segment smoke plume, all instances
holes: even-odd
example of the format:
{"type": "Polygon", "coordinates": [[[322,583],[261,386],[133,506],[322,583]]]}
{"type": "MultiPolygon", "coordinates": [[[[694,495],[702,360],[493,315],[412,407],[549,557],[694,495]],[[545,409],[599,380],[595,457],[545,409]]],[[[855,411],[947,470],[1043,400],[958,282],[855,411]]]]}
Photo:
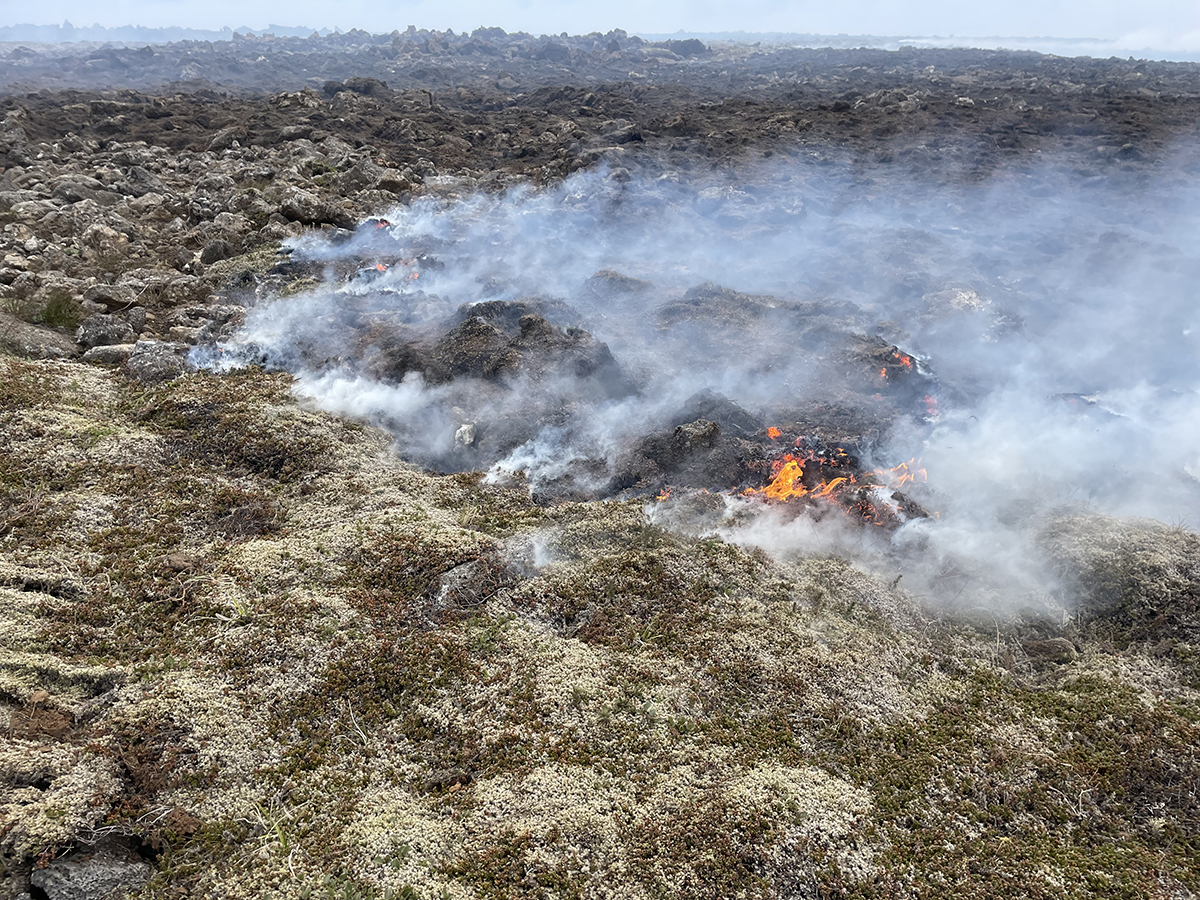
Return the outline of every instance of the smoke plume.
{"type": "MultiPolygon", "coordinates": [[[[578,173],[556,186],[485,193],[449,178],[424,197],[333,241],[317,234],[294,242],[286,267],[320,275],[321,287],[250,309],[244,331],[222,348],[224,363],[252,360],[295,373],[298,390],[324,408],[372,421],[395,434],[399,454],[436,470],[486,470],[489,480],[523,479],[546,499],[666,495],[677,485],[723,498],[690,519],[690,526],[776,551],[843,552],[911,578],[926,589],[957,597],[964,584],[1006,584],[1010,596],[1031,597],[1045,586],[1030,539],[1035,523],[1051,509],[1072,505],[1196,525],[1200,506],[1200,303],[1200,206],[1188,161],[1163,163],[1154,178],[1113,167],[1104,178],[1057,166],[1005,170],[985,180],[813,157],[710,173],[664,168],[659,164],[578,173]],[[802,445],[847,448],[864,472],[918,459],[928,478],[903,489],[922,512],[885,531],[768,502],[756,492],[771,478],[762,461],[802,445]],[[777,448],[763,436],[771,425],[785,429],[777,448]]],[[[682,525],[676,496],[652,505],[661,521],[682,525]]]]}

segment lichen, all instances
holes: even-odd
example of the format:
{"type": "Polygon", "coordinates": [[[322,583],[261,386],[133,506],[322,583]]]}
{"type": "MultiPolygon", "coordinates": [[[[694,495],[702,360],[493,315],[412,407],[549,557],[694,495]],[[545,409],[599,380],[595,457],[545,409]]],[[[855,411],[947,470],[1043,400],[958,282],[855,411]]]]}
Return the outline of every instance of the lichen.
{"type": "Polygon", "coordinates": [[[404,897],[1013,896],[1130,896],[1200,887],[1197,793],[1200,698],[1178,655],[1189,647],[1185,619],[1146,617],[1189,590],[1195,537],[1166,527],[1077,516],[1057,526],[1047,546],[1071,589],[1096,599],[1059,630],[1073,652],[1033,665],[1016,625],[979,630],[832,556],[785,559],[651,523],[641,502],[534,504],[523,491],[485,485],[477,475],[432,476],[395,458],[386,435],[303,407],[286,378],[250,369],[225,378],[201,374],[147,389],[99,367],[24,362],[0,391],[4,533],[0,533],[0,689],[13,729],[0,755],[5,778],[5,865],[25,867],[99,833],[116,833],[155,849],[158,871],[139,897],[404,897]]]}

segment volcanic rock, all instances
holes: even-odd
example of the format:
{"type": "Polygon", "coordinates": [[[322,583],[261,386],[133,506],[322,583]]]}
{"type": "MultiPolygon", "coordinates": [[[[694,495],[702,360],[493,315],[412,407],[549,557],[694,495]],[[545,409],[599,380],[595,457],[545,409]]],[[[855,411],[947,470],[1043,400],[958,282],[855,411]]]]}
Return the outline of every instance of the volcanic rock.
{"type": "Polygon", "coordinates": [[[137,302],[137,296],[135,292],[130,286],[122,284],[111,285],[107,284],[100,284],[89,288],[83,295],[84,301],[102,304],[112,310],[125,308],[131,306],[137,302]]]}
{"type": "Polygon", "coordinates": [[[1043,640],[1028,640],[1022,641],[1021,646],[1036,665],[1052,665],[1069,663],[1075,660],[1078,654],[1075,646],[1068,640],[1064,638],[1051,638],[1043,640]]]}
{"type": "Polygon", "coordinates": [[[81,357],[82,361],[92,363],[107,365],[119,365],[127,361],[135,349],[135,343],[99,345],[85,351],[81,357]]]}
{"type": "Polygon", "coordinates": [[[240,126],[232,126],[219,131],[211,140],[207,146],[208,151],[218,152],[229,149],[237,142],[246,139],[246,132],[244,128],[240,126]]]}
{"type": "Polygon", "coordinates": [[[293,187],[279,208],[287,219],[309,225],[330,224],[349,229],[354,227],[355,221],[343,211],[331,203],[323,200],[313,193],[293,187]]]}
{"type": "Polygon", "coordinates": [[[153,867],[117,841],[105,840],[91,848],[83,848],[67,856],[52,860],[46,868],[36,869],[30,879],[32,886],[38,889],[47,900],[110,900],[139,888],[148,881],[153,871],[153,867]]]}
{"type": "Polygon", "coordinates": [[[150,340],[139,340],[125,362],[125,371],[132,379],[145,383],[155,383],[170,380],[188,371],[189,367],[186,358],[188,348],[187,344],[150,340]]]}
{"type": "Polygon", "coordinates": [[[0,312],[0,348],[18,356],[35,359],[56,359],[69,358],[77,355],[81,349],[77,343],[69,337],[52,329],[27,323],[8,313],[0,312]]]}
{"type": "Polygon", "coordinates": [[[127,321],[118,316],[105,314],[95,314],[84,319],[76,333],[76,341],[84,347],[90,349],[98,346],[130,343],[135,340],[136,334],[127,321]]]}
{"type": "Polygon", "coordinates": [[[682,408],[671,420],[672,427],[678,427],[691,422],[704,421],[715,423],[722,433],[744,437],[764,435],[766,431],[766,425],[738,404],[728,399],[725,395],[707,389],[690,396],[682,408]]]}
{"type": "Polygon", "coordinates": [[[221,239],[215,239],[206,244],[200,254],[200,261],[206,265],[233,257],[238,255],[238,249],[228,241],[221,239]]]}

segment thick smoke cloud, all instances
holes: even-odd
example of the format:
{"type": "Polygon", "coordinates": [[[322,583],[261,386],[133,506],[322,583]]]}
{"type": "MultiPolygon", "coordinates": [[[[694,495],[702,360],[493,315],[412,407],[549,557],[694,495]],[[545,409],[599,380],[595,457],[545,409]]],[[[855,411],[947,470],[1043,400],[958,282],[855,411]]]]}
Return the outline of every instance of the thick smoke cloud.
{"type": "MultiPolygon", "coordinates": [[[[552,188],[469,194],[447,178],[439,192],[362,227],[350,241],[299,240],[292,255],[326,267],[324,287],[254,309],[226,358],[258,358],[297,374],[299,391],[324,407],[375,421],[395,433],[400,454],[436,468],[490,468],[495,480],[519,473],[534,487],[570,480],[581,495],[613,493],[613,470],[639,439],[666,428],[699,391],[717,391],[767,423],[804,399],[831,394],[829,346],[790,329],[787,309],[829,310],[830,327],[882,336],[911,356],[936,387],[936,409],[902,415],[866,430],[860,449],[869,465],[888,466],[918,456],[928,472],[928,483],[910,489],[938,517],[910,522],[893,534],[855,525],[842,516],[814,519],[736,492],[745,485],[712,483],[709,490],[728,494],[689,526],[776,551],[849,552],[867,564],[908,575],[920,589],[982,603],[1035,597],[1047,585],[1031,540],[1041,516],[1064,505],[1200,525],[1200,207],[1189,161],[1166,166],[1153,180],[1113,167],[1105,178],[1056,167],[1003,172],[985,181],[896,175],[893,169],[813,158],[703,175],[652,168],[581,173],[552,188]],[[387,378],[377,329],[435,339],[448,323],[469,321],[471,304],[497,301],[534,305],[563,335],[576,325],[607,344],[616,368],[514,373],[498,379],[462,377],[429,384],[419,373],[387,378]],[[742,292],[690,291],[706,281],[742,292]],[[368,264],[376,255],[393,261],[383,273],[368,264]]],[[[659,503],[654,516],[678,526],[684,513],[659,503]]]]}

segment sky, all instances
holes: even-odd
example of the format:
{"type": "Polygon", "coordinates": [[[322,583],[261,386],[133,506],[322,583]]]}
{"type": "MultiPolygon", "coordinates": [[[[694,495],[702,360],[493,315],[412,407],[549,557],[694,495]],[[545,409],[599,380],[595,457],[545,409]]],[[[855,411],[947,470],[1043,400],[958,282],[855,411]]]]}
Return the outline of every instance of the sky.
{"type": "Polygon", "coordinates": [[[66,19],[77,25],[129,25],[261,29],[269,23],[291,26],[362,28],[377,32],[408,27],[466,30],[497,25],[510,31],[582,33],[622,28],[632,33],[705,32],[795,32],[827,34],[1025,36],[1116,39],[1130,46],[1200,46],[1200,0],[1010,0],[1006,2],[964,3],[959,0],[844,0],[834,3],[824,0],[615,0],[602,3],[589,0],[412,0],[391,3],[378,0],[135,0],[46,0],[34,5],[25,0],[0,0],[0,24],[56,24],[66,19]]]}

